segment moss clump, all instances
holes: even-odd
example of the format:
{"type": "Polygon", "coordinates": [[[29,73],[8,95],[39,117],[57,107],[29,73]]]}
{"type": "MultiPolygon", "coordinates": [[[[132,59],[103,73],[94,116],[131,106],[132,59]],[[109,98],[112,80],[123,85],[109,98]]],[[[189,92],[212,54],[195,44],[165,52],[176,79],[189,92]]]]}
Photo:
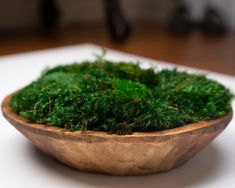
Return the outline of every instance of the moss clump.
{"type": "Polygon", "coordinates": [[[225,115],[231,108],[231,101],[232,95],[229,90],[215,81],[207,79],[204,75],[194,75],[174,70],[163,70],[155,73],[152,69],[143,70],[137,65],[129,63],[115,63],[99,59],[93,62],[84,62],[80,64],[73,64],[64,66],[60,66],[44,71],[41,77],[15,94],[11,98],[10,105],[15,112],[32,122],[61,127],[72,131],[79,130],[87,130],[104,131],[119,134],[127,134],[140,131],[156,131],[178,127],[183,125],[200,121],[213,119],[225,115]]]}

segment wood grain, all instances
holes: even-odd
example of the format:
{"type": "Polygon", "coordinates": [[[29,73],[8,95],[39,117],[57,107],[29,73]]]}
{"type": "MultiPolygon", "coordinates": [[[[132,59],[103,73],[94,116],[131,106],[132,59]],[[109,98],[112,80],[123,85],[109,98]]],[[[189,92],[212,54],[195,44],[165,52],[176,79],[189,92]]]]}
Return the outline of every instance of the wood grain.
{"type": "Polygon", "coordinates": [[[183,164],[191,158],[214,139],[218,135],[223,131],[230,121],[232,117],[232,111],[225,116],[214,120],[201,122],[187,125],[177,128],[155,132],[137,132],[130,135],[122,135],[108,134],[104,132],[90,131],[79,131],[71,132],[64,129],[52,126],[47,126],[28,122],[23,118],[13,112],[9,105],[10,95],[3,100],[2,107],[3,114],[9,122],[33,143],[37,147],[44,152],[61,162],[80,171],[104,173],[114,175],[143,175],[167,171],[183,164]]]}

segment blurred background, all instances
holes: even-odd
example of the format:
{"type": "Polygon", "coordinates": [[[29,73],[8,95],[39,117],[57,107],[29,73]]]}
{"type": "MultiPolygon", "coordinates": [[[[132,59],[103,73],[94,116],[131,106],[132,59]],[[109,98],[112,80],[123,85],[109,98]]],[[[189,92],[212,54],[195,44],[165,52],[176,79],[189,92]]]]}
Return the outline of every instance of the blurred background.
{"type": "Polygon", "coordinates": [[[172,62],[178,64],[201,68],[228,74],[235,75],[235,0],[85,0],[0,0],[0,56],[29,51],[85,43],[93,43],[107,47],[156,59],[172,62]]]}

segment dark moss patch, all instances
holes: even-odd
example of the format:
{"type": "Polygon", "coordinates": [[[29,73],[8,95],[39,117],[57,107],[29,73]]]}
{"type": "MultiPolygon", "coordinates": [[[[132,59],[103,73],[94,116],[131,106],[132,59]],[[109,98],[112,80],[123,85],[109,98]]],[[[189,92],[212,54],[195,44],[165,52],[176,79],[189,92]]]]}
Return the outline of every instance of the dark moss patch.
{"type": "Polygon", "coordinates": [[[84,62],[80,64],[73,64],[64,66],[60,66],[44,71],[41,77],[11,97],[10,105],[14,111],[30,121],[47,125],[51,125],[61,127],[72,131],[79,130],[88,130],[103,131],[120,134],[127,134],[140,131],[156,131],[178,127],[190,123],[206,120],[214,119],[224,115],[231,110],[231,103],[232,95],[229,90],[215,81],[208,79],[203,75],[194,75],[174,70],[163,70],[155,73],[152,69],[143,70],[137,65],[129,63],[115,63],[98,59],[94,62],[84,62]]]}

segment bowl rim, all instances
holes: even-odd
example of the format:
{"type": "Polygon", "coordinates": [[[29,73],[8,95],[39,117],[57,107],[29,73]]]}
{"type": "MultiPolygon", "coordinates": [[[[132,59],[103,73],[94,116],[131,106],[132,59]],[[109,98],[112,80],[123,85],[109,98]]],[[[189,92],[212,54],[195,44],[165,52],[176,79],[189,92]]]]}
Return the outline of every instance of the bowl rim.
{"type": "Polygon", "coordinates": [[[206,121],[202,121],[195,123],[185,125],[175,128],[160,131],[142,132],[134,132],[131,134],[122,135],[107,133],[109,132],[87,130],[85,131],[70,131],[63,128],[41,124],[36,123],[32,123],[26,120],[26,119],[15,113],[9,105],[10,99],[15,92],[3,98],[1,106],[4,117],[12,124],[17,128],[22,128],[28,131],[36,133],[34,134],[39,134],[51,136],[55,138],[59,138],[63,137],[64,138],[84,140],[103,141],[108,139],[128,141],[135,141],[140,138],[143,141],[153,141],[157,138],[160,138],[176,136],[180,134],[189,134],[194,131],[199,131],[199,134],[202,129],[214,127],[213,128],[217,128],[219,127],[215,125],[223,125],[223,129],[228,125],[232,118],[233,114],[232,108],[226,115],[212,120],[206,121]]]}

